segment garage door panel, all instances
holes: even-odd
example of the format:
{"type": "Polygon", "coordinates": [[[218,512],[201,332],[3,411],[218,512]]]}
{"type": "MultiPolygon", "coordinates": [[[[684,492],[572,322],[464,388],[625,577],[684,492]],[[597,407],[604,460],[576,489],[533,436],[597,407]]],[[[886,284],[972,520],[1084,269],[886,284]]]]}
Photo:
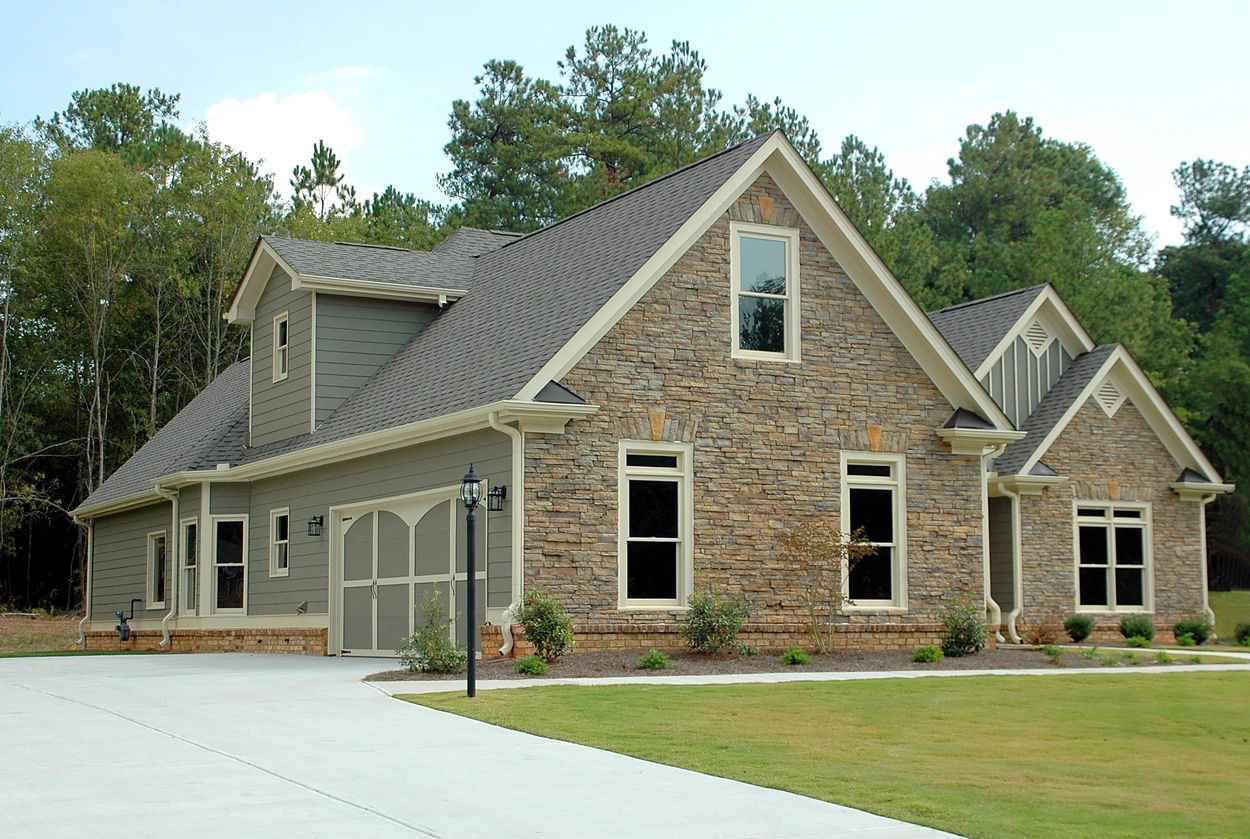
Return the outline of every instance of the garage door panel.
{"type": "Polygon", "coordinates": [[[342,644],[344,649],[366,651],[373,648],[372,586],[358,586],[343,588],[343,625],[342,644]]]}
{"type": "Polygon", "coordinates": [[[378,578],[407,577],[410,573],[410,543],[409,528],[401,518],[393,512],[382,510],[377,513],[378,547],[378,578]]]}
{"type": "Polygon", "coordinates": [[[451,557],[451,501],[446,501],[437,505],[425,514],[415,527],[414,541],[415,549],[415,567],[414,572],[416,576],[431,576],[449,573],[451,557]]]}
{"type": "MultiPolygon", "coordinates": [[[[456,644],[463,649],[467,644],[467,587],[465,581],[461,580],[456,585],[456,644]]],[[[482,626],[485,622],[486,596],[485,580],[479,579],[476,584],[476,597],[475,610],[477,614],[476,626],[482,626]]]]}
{"type": "Polygon", "coordinates": [[[344,558],[343,565],[345,581],[373,580],[374,571],[373,562],[373,513],[366,513],[352,520],[344,535],[344,558]]]}
{"type": "Polygon", "coordinates": [[[378,584],[377,589],[377,650],[382,651],[396,651],[406,640],[410,633],[409,625],[410,601],[410,588],[408,583],[400,584],[378,584]]]}

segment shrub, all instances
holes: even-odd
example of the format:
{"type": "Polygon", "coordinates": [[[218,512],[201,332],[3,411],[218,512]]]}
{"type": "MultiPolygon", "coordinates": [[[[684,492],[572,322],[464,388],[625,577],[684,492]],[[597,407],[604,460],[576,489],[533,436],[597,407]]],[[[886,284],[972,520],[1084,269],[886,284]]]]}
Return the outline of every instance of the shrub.
{"type": "Polygon", "coordinates": [[[1191,635],[1194,642],[1199,645],[1205,643],[1213,633],[1213,627],[1207,620],[1200,618],[1185,618],[1176,622],[1173,627],[1174,635],[1178,638],[1184,634],[1191,635]]]}
{"type": "Polygon", "coordinates": [[[1105,654],[1101,656],[1100,661],[1101,666],[1108,667],[1118,666],[1119,660],[1114,654],[1105,654]]]}
{"type": "Polygon", "coordinates": [[[1061,648],[1051,645],[1044,645],[1041,650],[1043,654],[1051,659],[1052,663],[1056,665],[1060,664],[1062,658],[1064,653],[1061,648]]]}
{"type": "Polygon", "coordinates": [[[843,574],[850,574],[861,560],[876,553],[877,548],[867,540],[862,528],[850,534],[842,533],[837,523],[827,518],[807,518],[781,536],[778,546],[781,558],[794,570],[801,593],[801,602],[813,648],[824,655],[833,650],[836,628],[835,618],[849,601],[843,590],[843,574]]]}
{"type": "Polygon", "coordinates": [[[1056,643],[1059,639],[1059,629],[1056,624],[1049,622],[1044,622],[1029,628],[1024,638],[1025,642],[1030,645],[1037,646],[1042,646],[1056,643]]]}
{"type": "Polygon", "coordinates": [[[1124,651],[1121,656],[1124,661],[1129,664],[1135,666],[1139,665],[1141,661],[1137,653],[1130,651],[1124,651]]]}
{"type": "Polygon", "coordinates": [[[516,669],[518,673],[535,676],[542,676],[547,674],[549,670],[548,664],[540,657],[536,655],[529,655],[518,660],[516,669]]]}
{"type": "Polygon", "coordinates": [[[1078,644],[1085,640],[1094,632],[1095,622],[1090,616],[1081,614],[1073,614],[1066,619],[1063,626],[1065,631],[1074,643],[1078,644]]]}
{"type": "Polygon", "coordinates": [[[1148,638],[1141,636],[1133,635],[1135,636],[1128,637],[1125,642],[1127,646],[1138,648],[1145,648],[1150,646],[1151,642],[1148,638]]]}
{"type": "Polygon", "coordinates": [[[689,610],[681,621],[680,632],[689,647],[699,652],[713,654],[735,645],[742,625],[752,612],[747,602],[742,597],[721,598],[713,594],[693,594],[689,599],[689,610]]]}
{"type": "Polygon", "coordinates": [[[931,645],[927,645],[918,648],[912,652],[911,660],[916,663],[933,663],[940,662],[944,656],[942,649],[937,646],[931,645]]]}
{"type": "Polygon", "coordinates": [[[548,662],[554,661],[574,646],[574,639],[572,619],[558,602],[538,589],[528,592],[517,618],[524,628],[526,639],[533,645],[538,656],[548,662]]]}
{"type": "Polygon", "coordinates": [[[810,654],[805,650],[797,646],[792,645],[786,649],[781,658],[782,662],[787,665],[809,665],[813,662],[810,654]]]}
{"type": "Polygon", "coordinates": [[[450,637],[451,619],[437,589],[433,589],[421,606],[422,614],[420,625],[397,651],[401,665],[410,672],[456,673],[462,671],[467,661],[466,653],[458,649],[450,637]]]}
{"type": "Polygon", "coordinates": [[[1174,661],[1173,657],[1164,651],[1160,651],[1155,655],[1155,660],[1158,664],[1165,665],[1172,664],[1174,661]]]}
{"type": "Polygon", "coordinates": [[[635,663],[636,669],[653,670],[665,670],[670,669],[674,666],[669,656],[662,652],[652,649],[648,653],[637,658],[635,663]]]}
{"type": "Polygon", "coordinates": [[[1195,638],[1191,633],[1183,633],[1176,635],[1176,641],[1179,646],[1194,646],[1198,643],[1195,638]]]}
{"type": "Polygon", "coordinates": [[[1087,661],[1093,661],[1098,657],[1099,651],[1097,647],[1085,648],[1080,653],[1083,659],[1087,661]]]}
{"type": "Polygon", "coordinates": [[[1239,645],[1246,646],[1250,646],[1250,622],[1242,622],[1237,625],[1234,632],[1235,639],[1239,645]]]}
{"type": "Polygon", "coordinates": [[[980,607],[970,602],[964,602],[951,605],[943,609],[941,618],[945,627],[941,645],[942,652],[947,656],[958,657],[977,653],[986,646],[987,638],[987,629],[980,607]]]}
{"type": "Polygon", "coordinates": [[[1122,635],[1126,638],[1141,637],[1148,641],[1153,640],[1155,632],[1153,622],[1148,615],[1127,615],[1121,618],[1119,626],[1122,635]]]}
{"type": "Polygon", "coordinates": [[[760,655],[760,649],[753,645],[746,643],[740,643],[738,650],[739,654],[745,657],[754,657],[760,655]]]}

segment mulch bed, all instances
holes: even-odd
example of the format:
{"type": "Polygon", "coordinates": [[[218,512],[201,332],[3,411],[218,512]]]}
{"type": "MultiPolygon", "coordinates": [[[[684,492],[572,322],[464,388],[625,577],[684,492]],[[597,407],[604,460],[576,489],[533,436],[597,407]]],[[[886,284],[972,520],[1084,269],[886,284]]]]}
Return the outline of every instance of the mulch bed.
{"type": "MultiPolygon", "coordinates": [[[[711,656],[687,652],[669,652],[673,665],[672,669],[655,671],[636,669],[637,651],[613,651],[572,653],[551,664],[547,676],[535,677],[516,673],[516,660],[500,659],[478,662],[477,679],[544,679],[637,676],[703,675],[784,672],[950,671],[969,670],[1014,670],[1056,666],[1038,650],[1002,648],[960,658],[946,658],[937,663],[923,664],[912,663],[910,651],[848,651],[825,655],[813,655],[812,665],[787,666],[775,654],[711,656]]],[[[463,674],[437,674],[415,673],[394,669],[367,676],[372,681],[435,680],[463,680],[463,674]]],[[[1086,662],[1074,653],[1063,656],[1065,667],[1097,666],[1098,662],[1086,662]]],[[[1144,654],[1139,663],[1142,667],[1156,663],[1144,654]]]]}

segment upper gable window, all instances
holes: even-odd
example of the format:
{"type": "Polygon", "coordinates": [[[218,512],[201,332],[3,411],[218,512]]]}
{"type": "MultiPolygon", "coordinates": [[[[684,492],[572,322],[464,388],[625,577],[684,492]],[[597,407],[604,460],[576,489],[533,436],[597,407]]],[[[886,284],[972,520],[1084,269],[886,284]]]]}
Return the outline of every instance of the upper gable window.
{"type": "Polygon", "coordinates": [[[798,362],[800,356],[798,234],[796,229],[731,221],[731,314],[733,334],[732,356],[736,358],[798,362]]]}
{"type": "Polygon", "coordinates": [[[275,317],[273,328],[273,381],[277,382],[287,378],[289,362],[289,318],[285,312],[275,317]]]}

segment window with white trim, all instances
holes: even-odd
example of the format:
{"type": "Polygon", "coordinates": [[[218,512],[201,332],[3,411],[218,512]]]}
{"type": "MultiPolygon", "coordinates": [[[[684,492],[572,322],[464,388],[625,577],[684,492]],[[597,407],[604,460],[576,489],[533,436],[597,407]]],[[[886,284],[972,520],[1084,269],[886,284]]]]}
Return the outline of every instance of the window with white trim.
{"type": "Polygon", "coordinates": [[[147,563],[148,571],[147,608],[165,608],[166,590],[169,576],[166,533],[162,531],[147,534],[147,563]]]}
{"type": "Polygon", "coordinates": [[[271,577],[287,576],[289,572],[289,508],[276,509],[270,512],[270,566],[269,573],[271,577]]]}
{"type": "Polygon", "coordinates": [[[181,529],[182,575],[181,591],[183,599],[182,613],[192,615],[196,614],[198,603],[198,558],[199,554],[198,535],[198,520],[183,520],[181,529]]]}
{"type": "Polygon", "coordinates": [[[860,559],[851,569],[843,568],[843,591],[850,602],[847,608],[900,608],[906,606],[906,547],[905,458],[902,454],[845,453],[841,454],[841,529],[847,537],[858,531],[875,549],[874,553],[860,559]]]}
{"type": "Polygon", "coordinates": [[[621,442],[619,457],[619,603],[626,607],[680,607],[686,604],[693,581],[692,556],[692,447],[686,443],[630,442],[621,442]]]}
{"type": "Polygon", "coordinates": [[[274,318],[273,327],[273,349],[272,353],[273,363],[273,381],[277,382],[287,378],[289,365],[289,319],[288,314],[284,312],[274,318]]]}
{"type": "Polygon", "coordinates": [[[731,221],[731,282],[732,356],[738,358],[798,362],[800,357],[798,229],[731,221]]]}
{"type": "Polygon", "coordinates": [[[213,517],[213,611],[244,611],[246,584],[246,564],[247,546],[246,541],[247,517],[213,517]]]}
{"type": "Polygon", "coordinates": [[[1077,501],[1076,505],[1077,593],[1077,609],[1090,611],[1149,611],[1151,607],[1150,505],[1077,501]]]}

